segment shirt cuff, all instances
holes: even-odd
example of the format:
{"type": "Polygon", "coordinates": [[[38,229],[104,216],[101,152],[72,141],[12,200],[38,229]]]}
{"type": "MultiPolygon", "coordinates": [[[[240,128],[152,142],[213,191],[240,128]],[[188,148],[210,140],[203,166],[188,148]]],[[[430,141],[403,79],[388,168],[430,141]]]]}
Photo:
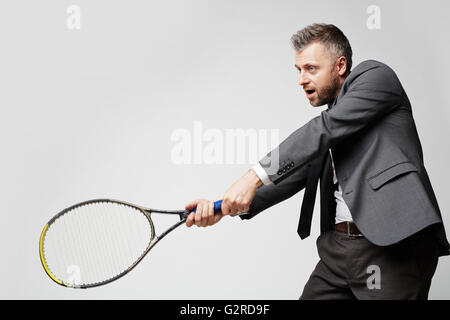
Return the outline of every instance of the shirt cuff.
{"type": "Polygon", "coordinates": [[[257,175],[260,179],[264,185],[270,185],[274,183],[270,180],[268,175],[261,165],[258,162],[252,169],[257,175]]]}

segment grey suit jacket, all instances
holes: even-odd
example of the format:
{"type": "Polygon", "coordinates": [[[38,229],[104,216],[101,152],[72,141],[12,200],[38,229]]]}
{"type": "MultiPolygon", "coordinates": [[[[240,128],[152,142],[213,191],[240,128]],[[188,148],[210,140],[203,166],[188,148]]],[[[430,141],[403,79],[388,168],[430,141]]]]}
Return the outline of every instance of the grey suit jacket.
{"type": "MultiPolygon", "coordinates": [[[[400,241],[430,225],[436,224],[436,236],[442,246],[442,255],[448,255],[450,246],[447,240],[439,207],[424,165],[421,145],[414,121],[410,102],[395,72],[385,64],[374,60],[369,60],[361,63],[353,69],[345,81],[339,94],[326,110],[287,137],[278,147],[262,159],[260,163],[266,170],[273,185],[265,185],[258,189],[250,208],[249,215],[240,216],[244,219],[249,219],[264,210],[290,197],[305,187],[308,168],[314,160],[318,158],[331,148],[337,177],[343,191],[343,197],[359,230],[375,245],[386,246],[400,241]],[[275,172],[267,170],[274,154],[278,155],[279,170],[275,172]]],[[[321,189],[321,199],[333,197],[326,190],[321,189]]]]}

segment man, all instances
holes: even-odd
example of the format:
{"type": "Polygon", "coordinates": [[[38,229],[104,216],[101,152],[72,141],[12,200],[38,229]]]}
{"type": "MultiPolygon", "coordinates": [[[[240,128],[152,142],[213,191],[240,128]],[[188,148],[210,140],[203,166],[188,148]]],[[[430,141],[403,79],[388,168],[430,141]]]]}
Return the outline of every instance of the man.
{"type": "Polygon", "coordinates": [[[450,254],[440,211],[424,165],[422,151],[409,100],[399,80],[393,70],[381,62],[370,60],[362,62],[352,70],[352,49],[345,35],[335,25],[313,24],[297,32],[291,39],[296,52],[295,66],[300,72],[300,84],[313,107],[328,105],[328,109],[294,132],[228,189],[223,197],[222,214],[214,216],[212,202],[205,200],[196,200],[185,207],[190,210],[197,206],[197,214],[191,214],[186,222],[187,226],[206,226],[215,224],[225,215],[233,215],[248,211],[242,218],[248,219],[306,188],[301,210],[298,232],[302,240],[309,235],[317,185],[320,179],[321,209],[321,234],[317,240],[320,260],[305,286],[300,299],[426,299],[439,257],[450,254]],[[269,169],[275,164],[280,168],[275,172],[269,169]],[[368,278],[373,274],[373,281],[368,278]]]}

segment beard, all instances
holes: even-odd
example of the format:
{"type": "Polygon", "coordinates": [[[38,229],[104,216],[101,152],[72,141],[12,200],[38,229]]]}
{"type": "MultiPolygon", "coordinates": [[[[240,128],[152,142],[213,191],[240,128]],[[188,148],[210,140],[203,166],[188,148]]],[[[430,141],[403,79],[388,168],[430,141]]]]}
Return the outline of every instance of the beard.
{"type": "Polygon", "coordinates": [[[333,101],[336,96],[339,89],[339,79],[337,75],[331,74],[331,80],[326,86],[319,90],[316,90],[318,101],[310,104],[313,106],[321,106],[327,104],[328,104],[333,101]]]}

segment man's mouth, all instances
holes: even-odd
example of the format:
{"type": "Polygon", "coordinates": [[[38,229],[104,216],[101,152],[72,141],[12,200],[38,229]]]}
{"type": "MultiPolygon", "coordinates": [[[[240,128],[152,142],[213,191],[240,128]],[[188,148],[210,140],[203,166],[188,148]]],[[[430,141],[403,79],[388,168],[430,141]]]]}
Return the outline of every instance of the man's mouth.
{"type": "Polygon", "coordinates": [[[308,89],[310,90],[305,90],[307,98],[310,99],[311,99],[314,94],[315,94],[315,90],[313,89],[308,89]]]}

